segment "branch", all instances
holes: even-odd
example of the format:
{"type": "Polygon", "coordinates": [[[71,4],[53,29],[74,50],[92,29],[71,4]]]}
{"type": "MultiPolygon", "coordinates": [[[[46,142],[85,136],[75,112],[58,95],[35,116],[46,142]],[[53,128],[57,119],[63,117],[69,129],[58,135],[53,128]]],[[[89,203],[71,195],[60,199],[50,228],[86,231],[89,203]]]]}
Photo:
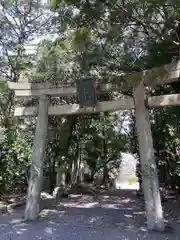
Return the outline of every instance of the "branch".
{"type": "Polygon", "coordinates": [[[17,37],[19,37],[19,35],[16,29],[6,15],[9,15],[14,21],[17,28],[19,29],[19,26],[16,20],[13,16],[13,15],[8,12],[6,9],[6,12],[4,6],[3,9],[2,8],[4,15],[4,16],[9,25],[11,26],[15,33],[16,33],[17,37]]]}
{"type": "MultiPolygon", "coordinates": [[[[53,15],[51,16],[43,23],[37,28],[34,28],[33,31],[27,31],[26,34],[31,34],[39,30],[45,25],[47,24],[49,20],[53,17],[53,15]]],[[[31,24],[34,20],[36,19],[32,19],[31,24]]],[[[28,24],[30,24],[29,22],[28,24]]],[[[39,16],[40,18],[40,15],[39,16]]]]}
{"type": "Polygon", "coordinates": [[[32,23],[36,20],[42,16],[43,16],[43,13],[42,13],[38,15],[37,16],[30,20],[25,23],[25,26],[27,26],[32,23]]]}
{"type": "Polygon", "coordinates": [[[28,9],[26,13],[25,11],[24,17],[24,21],[31,12],[32,8],[32,0],[30,0],[29,3],[29,9],[28,9]]]}
{"type": "Polygon", "coordinates": [[[15,73],[15,70],[12,62],[9,55],[6,47],[3,41],[1,39],[0,41],[3,47],[3,49],[5,52],[7,59],[8,57],[8,61],[10,65],[10,66],[14,73],[15,73]]]}
{"type": "Polygon", "coordinates": [[[7,72],[1,68],[0,69],[0,74],[1,72],[3,76],[4,73],[6,78],[7,77],[11,82],[12,78],[12,74],[10,77],[7,72]]]}
{"type": "Polygon", "coordinates": [[[23,24],[21,20],[21,17],[20,16],[22,15],[20,10],[19,12],[18,4],[19,5],[16,0],[15,6],[14,6],[18,14],[19,18],[18,19],[20,22],[20,30],[21,32],[21,27],[23,24]]]}

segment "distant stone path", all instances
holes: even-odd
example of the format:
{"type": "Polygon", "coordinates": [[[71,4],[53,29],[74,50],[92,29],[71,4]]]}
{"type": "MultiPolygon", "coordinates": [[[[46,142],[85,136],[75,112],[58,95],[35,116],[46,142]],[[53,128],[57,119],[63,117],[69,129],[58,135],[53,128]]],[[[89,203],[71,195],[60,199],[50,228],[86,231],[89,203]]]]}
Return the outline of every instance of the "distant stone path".
{"type": "Polygon", "coordinates": [[[145,224],[145,215],[143,209],[142,204],[138,203],[135,196],[122,192],[121,196],[100,196],[97,202],[93,202],[90,196],[84,196],[72,195],[72,199],[68,201],[63,201],[57,206],[53,206],[48,209],[45,209],[41,212],[39,220],[32,222],[22,222],[23,210],[22,208],[6,215],[0,216],[0,240],[70,240],[100,240],[101,237],[104,240],[140,240],[144,239],[153,240],[166,240],[164,239],[173,240],[180,239],[180,215],[176,209],[180,209],[179,203],[176,202],[167,204],[166,209],[166,217],[170,218],[173,213],[175,220],[173,221],[174,233],[169,235],[158,233],[148,233],[145,224]],[[169,204],[171,206],[175,206],[175,209],[168,209],[169,204]]]}

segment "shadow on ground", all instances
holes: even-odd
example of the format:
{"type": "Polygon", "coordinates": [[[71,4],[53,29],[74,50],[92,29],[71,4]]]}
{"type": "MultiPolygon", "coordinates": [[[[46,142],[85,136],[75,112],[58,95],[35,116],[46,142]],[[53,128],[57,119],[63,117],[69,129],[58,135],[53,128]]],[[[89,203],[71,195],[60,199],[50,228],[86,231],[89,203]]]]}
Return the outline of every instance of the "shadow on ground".
{"type": "Polygon", "coordinates": [[[174,202],[173,209],[171,209],[172,203],[166,203],[165,208],[165,215],[172,223],[174,230],[174,232],[170,234],[156,233],[151,233],[147,232],[145,215],[143,203],[138,201],[135,195],[131,192],[123,191],[121,190],[120,196],[110,196],[105,193],[99,197],[95,202],[92,197],[87,195],[71,195],[69,199],[65,199],[55,205],[51,204],[48,208],[42,210],[39,219],[34,222],[23,222],[22,218],[23,216],[23,208],[19,209],[12,213],[0,217],[0,240],[10,239],[13,240],[41,240],[39,239],[48,240],[97,240],[101,237],[104,240],[117,240],[115,239],[126,240],[156,239],[160,240],[166,239],[173,240],[180,239],[180,228],[179,224],[180,220],[180,214],[176,213],[179,208],[179,202],[174,202]],[[174,213],[174,220],[171,219],[174,213]],[[175,205],[176,211],[174,208],[175,205]]]}

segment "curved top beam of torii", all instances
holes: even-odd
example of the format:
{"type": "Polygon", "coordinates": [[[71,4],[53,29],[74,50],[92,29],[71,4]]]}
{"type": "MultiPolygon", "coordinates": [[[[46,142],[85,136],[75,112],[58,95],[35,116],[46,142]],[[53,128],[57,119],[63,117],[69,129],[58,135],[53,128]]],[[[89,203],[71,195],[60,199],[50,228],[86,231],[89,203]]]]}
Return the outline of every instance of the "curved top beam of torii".
{"type": "MultiPolygon", "coordinates": [[[[106,92],[117,91],[123,89],[133,88],[136,84],[142,80],[145,86],[153,86],[171,83],[174,82],[179,81],[180,75],[180,59],[179,61],[159,67],[154,68],[140,72],[133,73],[120,76],[111,77],[107,78],[107,83],[100,84],[99,90],[102,92],[106,92]]],[[[15,95],[24,97],[25,96],[32,96],[37,97],[44,94],[52,96],[67,96],[76,95],[77,91],[75,87],[65,87],[61,84],[57,84],[55,85],[47,83],[20,83],[8,82],[9,89],[15,90],[15,95]]]]}

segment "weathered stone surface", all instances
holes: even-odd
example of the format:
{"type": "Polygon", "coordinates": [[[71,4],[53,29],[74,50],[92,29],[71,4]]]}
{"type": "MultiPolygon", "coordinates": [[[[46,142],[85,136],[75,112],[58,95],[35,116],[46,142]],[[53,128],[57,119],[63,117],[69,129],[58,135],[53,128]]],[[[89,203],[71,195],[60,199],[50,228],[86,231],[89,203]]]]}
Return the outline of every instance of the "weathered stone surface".
{"type": "Polygon", "coordinates": [[[135,111],[137,132],[139,144],[140,157],[142,177],[143,183],[143,190],[144,194],[146,211],[147,215],[148,229],[153,230],[164,231],[164,220],[161,201],[159,185],[159,181],[157,172],[157,168],[155,159],[153,143],[149,113],[145,103],[144,86],[142,82],[133,89],[133,93],[135,105],[135,111]]]}
{"type": "Polygon", "coordinates": [[[44,160],[46,145],[46,140],[48,124],[48,111],[49,97],[47,96],[41,96],[39,100],[39,109],[36,127],[34,142],[32,157],[31,170],[30,178],[29,180],[27,198],[25,212],[25,219],[28,220],[34,220],[38,218],[38,216],[40,209],[40,196],[42,188],[43,176],[43,170],[44,160]]]}

